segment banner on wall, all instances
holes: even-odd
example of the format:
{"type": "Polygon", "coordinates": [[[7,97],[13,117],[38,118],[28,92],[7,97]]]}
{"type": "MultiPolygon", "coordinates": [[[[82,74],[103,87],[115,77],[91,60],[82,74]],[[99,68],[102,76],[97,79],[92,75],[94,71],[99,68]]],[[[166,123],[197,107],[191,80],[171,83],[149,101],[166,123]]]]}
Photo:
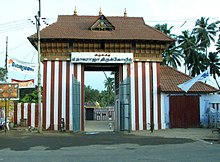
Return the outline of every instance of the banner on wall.
{"type": "Polygon", "coordinates": [[[16,59],[12,58],[8,58],[8,71],[12,71],[24,73],[25,74],[36,75],[36,70],[37,64],[31,63],[20,61],[16,59]]]}
{"type": "Polygon", "coordinates": [[[71,55],[71,62],[74,63],[132,63],[133,61],[133,53],[114,53],[96,52],[72,52],[71,55]]]}
{"type": "Polygon", "coordinates": [[[34,79],[26,80],[21,80],[11,79],[11,82],[14,83],[18,83],[19,84],[19,88],[35,88],[35,86],[34,79]]]}

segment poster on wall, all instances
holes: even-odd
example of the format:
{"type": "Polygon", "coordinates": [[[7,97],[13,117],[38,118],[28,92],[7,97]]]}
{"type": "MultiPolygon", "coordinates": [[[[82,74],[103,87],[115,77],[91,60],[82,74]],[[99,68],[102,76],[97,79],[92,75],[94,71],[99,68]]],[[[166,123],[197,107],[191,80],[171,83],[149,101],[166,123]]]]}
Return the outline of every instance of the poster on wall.
{"type": "Polygon", "coordinates": [[[18,83],[19,84],[19,88],[35,88],[35,86],[34,79],[26,80],[21,80],[11,79],[11,82],[14,83],[18,83]]]}
{"type": "Polygon", "coordinates": [[[18,83],[0,83],[0,100],[7,100],[5,99],[14,100],[18,100],[19,98],[19,87],[18,83]]]}

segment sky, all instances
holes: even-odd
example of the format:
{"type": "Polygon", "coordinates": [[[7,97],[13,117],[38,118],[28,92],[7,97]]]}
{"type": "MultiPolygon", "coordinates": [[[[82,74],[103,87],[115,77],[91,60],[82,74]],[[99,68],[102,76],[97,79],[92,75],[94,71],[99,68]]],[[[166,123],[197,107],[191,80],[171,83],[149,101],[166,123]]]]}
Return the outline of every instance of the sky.
{"type": "MultiPolygon", "coordinates": [[[[194,27],[196,20],[202,17],[210,18],[210,22],[220,20],[219,8],[220,4],[219,0],[166,0],[92,0],[41,0],[41,17],[45,18],[45,23],[41,22],[41,29],[46,28],[46,23],[50,24],[56,21],[58,15],[72,15],[76,6],[77,15],[98,15],[100,9],[105,16],[123,16],[125,9],[129,17],[143,17],[146,24],[153,26],[157,24],[162,24],[167,23],[169,27],[173,25],[172,33],[179,35],[182,31],[187,29],[190,30],[194,27]]],[[[23,61],[33,63],[37,63],[37,52],[26,38],[36,32],[36,27],[33,23],[39,9],[39,0],[1,0],[0,3],[0,67],[5,66],[6,42],[6,37],[8,37],[8,56],[23,61]]],[[[90,74],[86,74],[86,83],[96,89],[103,89],[103,82],[105,78],[104,74],[100,73],[98,74],[100,78],[100,84],[97,80],[94,84],[94,73],[90,74]]],[[[22,80],[27,79],[36,79],[36,76],[18,74],[14,72],[10,72],[9,77],[22,80]]],[[[214,51],[214,43],[212,47],[214,51]]]]}

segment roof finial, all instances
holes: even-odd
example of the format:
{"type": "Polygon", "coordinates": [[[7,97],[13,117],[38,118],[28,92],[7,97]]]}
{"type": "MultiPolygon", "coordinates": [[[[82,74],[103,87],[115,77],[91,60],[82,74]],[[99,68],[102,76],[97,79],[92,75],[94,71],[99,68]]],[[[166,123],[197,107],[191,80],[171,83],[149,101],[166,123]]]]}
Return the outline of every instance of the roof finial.
{"type": "Polygon", "coordinates": [[[77,12],[76,7],[75,5],[74,14],[75,15],[77,15],[77,12]]]}
{"type": "Polygon", "coordinates": [[[125,7],[124,16],[125,17],[127,17],[127,14],[126,9],[125,7]]]}
{"type": "Polygon", "coordinates": [[[100,6],[99,16],[103,15],[102,14],[101,8],[100,6]]]}

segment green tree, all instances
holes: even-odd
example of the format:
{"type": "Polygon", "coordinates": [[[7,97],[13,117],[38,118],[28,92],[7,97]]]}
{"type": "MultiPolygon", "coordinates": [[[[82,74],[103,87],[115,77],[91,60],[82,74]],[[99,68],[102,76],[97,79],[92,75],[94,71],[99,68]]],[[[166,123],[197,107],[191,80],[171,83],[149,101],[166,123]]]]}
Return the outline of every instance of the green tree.
{"type": "Polygon", "coordinates": [[[213,77],[214,78],[217,85],[220,90],[220,87],[218,83],[217,78],[218,77],[220,76],[220,58],[218,57],[218,53],[216,52],[209,52],[209,56],[208,57],[209,61],[208,65],[210,68],[210,72],[213,77]]]}
{"type": "Polygon", "coordinates": [[[156,29],[169,36],[173,38],[177,37],[175,36],[177,35],[172,34],[171,31],[173,27],[174,26],[172,26],[168,28],[168,27],[167,23],[163,24],[157,24],[153,27],[156,29]]]}
{"type": "MultiPolygon", "coordinates": [[[[176,43],[174,43],[172,44],[163,51],[162,56],[162,65],[165,65],[170,66],[176,68],[179,66],[181,66],[181,58],[183,57],[181,53],[179,51],[178,46],[177,48],[176,43]]],[[[176,38],[176,35],[171,33],[171,29],[174,27],[172,26],[168,28],[168,26],[165,22],[165,24],[158,24],[154,26],[154,28],[173,38],[176,38]]]]}
{"type": "Polygon", "coordinates": [[[5,81],[5,78],[6,72],[5,68],[0,67],[0,81],[5,81]]]}
{"type": "Polygon", "coordinates": [[[100,97],[100,92],[98,90],[94,89],[93,90],[91,86],[85,86],[85,90],[84,88],[85,92],[85,102],[93,102],[98,101],[99,103],[100,97]]]}
{"type": "Polygon", "coordinates": [[[191,33],[187,30],[184,31],[182,31],[182,34],[178,36],[177,41],[179,45],[180,52],[183,54],[185,68],[185,72],[186,74],[186,70],[191,70],[195,72],[195,69],[198,68],[197,69],[196,71],[200,71],[204,69],[203,68],[199,70],[200,67],[195,67],[194,70],[193,70],[189,68],[193,67],[199,63],[198,59],[199,60],[201,61],[203,60],[200,55],[202,54],[200,53],[204,51],[204,48],[199,46],[197,42],[196,41],[196,37],[191,33]],[[200,56],[197,56],[198,55],[200,56]],[[194,61],[196,62],[193,62],[194,61]]]}
{"type": "Polygon", "coordinates": [[[195,28],[193,29],[193,33],[195,36],[197,40],[197,43],[200,43],[198,44],[206,49],[206,57],[207,55],[207,48],[210,47],[211,43],[211,42],[215,42],[215,37],[218,30],[218,26],[217,26],[220,22],[220,21],[217,21],[209,24],[209,18],[200,17],[202,18],[198,19],[197,20],[195,24],[195,28]]]}
{"type": "Polygon", "coordinates": [[[107,97],[108,95],[107,99],[107,103],[108,105],[106,106],[110,106],[114,105],[114,77],[107,77],[106,73],[104,71],[104,74],[106,78],[106,80],[104,82],[104,86],[107,90],[106,89],[107,93],[107,97]]]}
{"type": "Polygon", "coordinates": [[[188,70],[190,70],[190,75],[194,77],[194,76],[198,75],[203,71],[207,69],[208,60],[205,54],[202,52],[195,50],[191,52],[188,60],[187,61],[188,66],[188,70]]]}
{"type": "Polygon", "coordinates": [[[219,38],[215,46],[216,46],[217,53],[220,53],[220,38],[219,38]]]}
{"type": "Polygon", "coordinates": [[[183,56],[176,45],[174,44],[172,45],[166,49],[164,51],[162,54],[163,62],[162,60],[162,65],[165,65],[170,66],[176,69],[177,69],[178,66],[181,66],[181,59],[183,56]]]}
{"type": "Polygon", "coordinates": [[[25,94],[25,95],[21,100],[20,98],[20,102],[27,103],[38,103],[38,96],[37,89],[34,89],[31,93],[27,94],[25,94]]]}

